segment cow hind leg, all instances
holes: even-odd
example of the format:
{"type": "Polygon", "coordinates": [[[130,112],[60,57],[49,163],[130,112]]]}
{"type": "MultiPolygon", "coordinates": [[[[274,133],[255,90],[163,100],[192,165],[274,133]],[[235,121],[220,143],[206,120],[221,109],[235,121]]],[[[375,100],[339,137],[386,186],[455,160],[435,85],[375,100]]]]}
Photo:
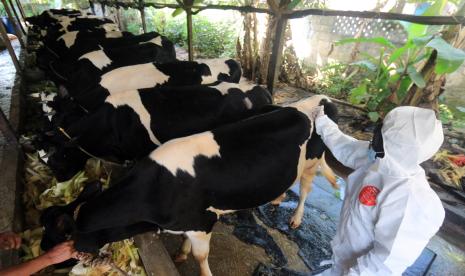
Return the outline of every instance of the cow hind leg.
{"type": "Polygon", "coordinates": [[[184,238],[181,248],[180,248],[178,253],[176,256],[174,261],[178,263],[183,262],[188,259],[187,258],[188,254],[191,252],[192,246],[191,240],[185,235],[184,238]]]}
{"type": "Polygon", "coordinates": [[[286,193],[281,194],[278,198],[277,198],[272,201],[271,202],[272,205],[279,205],[286,197],[286,193]]]}
{"type": "Polygon", "coordinates": [[[294,229],[299,227],[301,223],[304,212],[305,202],[308,195],[312,189],[312,183],[315,176],[318,165],[314,163],[314,165],[305,169],[300,180],[299,202],[297,207],[290,221],[290,226],[294,229]]]}
{"type": "Polygon", "coordinates": [[[212,276],[212,274],[209,267],[208,260],[209,249],[211,236],[211,232],[207,234],[206,232],[194,231],[187,231],[186,236],[190,239],[192,246],[192,252],[195,259],[199,262],[200,268],[200,276],[212,276]]]}
{"type": "Polygon", "coordinates": [[[334,172],[331,168],[327,163],[325,159],[325,155],[324,152],[322,158],[320,158],[321,171],[323,175],[329,182],[334,189],[339,190],[340,188],[338,184],[337,185],[337,180],[336,176],[334,172]]]}

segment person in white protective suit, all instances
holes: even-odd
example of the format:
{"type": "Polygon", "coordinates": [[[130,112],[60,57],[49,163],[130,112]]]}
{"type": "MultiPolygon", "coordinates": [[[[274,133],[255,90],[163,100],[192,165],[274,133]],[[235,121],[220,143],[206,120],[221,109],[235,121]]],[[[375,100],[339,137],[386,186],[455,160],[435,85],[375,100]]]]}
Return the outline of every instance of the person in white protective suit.
{"type": "Polygon", "coordinates": [[[336,124],[325,115],[321,107],[315,108],[312,112],[317,132],[331,152],[342,164],[356,170],[348,176],[345,196],[336,235],[331,243],[333,254],[332,260],[333,266],[320,275],[401,275],[419,256],[429,241],[439,229],[444,220],[445,212],[438,196],[430,187],[424,171],[419,164],[432,157],[440,147],[444,139],[442,125],[432,110],[414,107],[405,106],[396,108],[387,114],[382,124],[376,129],[372,143],[358,140],[342,133],[336,124]]]}

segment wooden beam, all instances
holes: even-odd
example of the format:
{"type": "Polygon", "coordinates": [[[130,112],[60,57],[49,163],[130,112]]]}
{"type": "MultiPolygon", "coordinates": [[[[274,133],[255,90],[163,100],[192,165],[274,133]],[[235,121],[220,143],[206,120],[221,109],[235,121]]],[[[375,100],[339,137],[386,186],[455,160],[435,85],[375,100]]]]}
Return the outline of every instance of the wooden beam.
{"type": "Polygon", "coordinates": [[[273,14],[273,13],[270,9],[266,9],[249,6],[244,6],[224,5],[207,5],[205,6],[193,6],[193,9],[196,11],[192,14],[196,14],[203,10],[213,9],[220,10],[233,10],[246,13],[260,13],[273,14]]]}
{"type": "MultiPolygon", "coordinates": [[[[284,11],[282,15],[288,19],[300,18],[312,15],[323,16],[340,16],[389,20],[397,20],[426,25],[465,25],[465,16],[430,16],[412,15],[396,13],[365,11],[347,11],[339,10],[317,9],[305,9],[303,10],[284,11]]],[[[197,14],[199,11],[211,9],[222,10],[234,10],[247,13],[266,13],[276,15],[273,11],[267,8],[260,8],[249,6],[219,5],[192,5],[193,14],[197,14]]],[[[178,8],[182,8],[182,5],[158,3],[144,3],[144,6],[158,8],[166,8],[165,7],[174,9],[178,8]]],[[[97,2],[104,3],[110,6],[113,5],[117,5],[123,7],[135,7],[136,4],[132,3],[122,3],[114,1],[102,0],[97,0],[97,2]]]]}
{"type": "Polygon", "coordinates": [[[0,109],[0,131],[4,136],[9,144],[17,145],[18,143],[18,139],[9,121],[1,108],[0,109]]]}
{"type": "Polygon", "coordinates": [[[141,234],[134,237],[135,243],[137,247],[142,261],[146,271],[147,275],[177,276],[180,276],[170,256],[162,242],[157,234],[153,232],[146,232],[148,233],[141,234]]]}
{"type": "Polygon", "coordinates": [[[275,37],[273,41],[272,50],[271,56],[268,64],[267,83],[267,87],[271,94],[273,94],[274,85],[278,77],[279,71],[280,65],[281,67],[282,58],[283,42],[287,23],[287,19],[283,18],[278,18],[275,31],[275,37]]]}
{"type": "Polygon", "coordinates": [[[284,15],[286,18],[291,19],[305,17],[310,15],[325,16],[339,16],[352,17],[373,19],[396,20],[405,21],[413,23],[428,25],[454,25],[465,24],[465,16],[425,16],[411,15],[395,13],[382,12],[366,11],[345,11],[337,10],[315,9],[307,9],[305,10],[299,10],[290,12],[284,15]]]}
{"type": "Polygon", "coordinates": [[[2,38],[5,43],[5,47],[6,46],[12,60],[17,72],[20,73],[22,72],[21,67],[15,53],[7,34],[6,30],[3,24],[4,23],[0,23],[0,34],[2,38]]]}
{"type": "Polygon", "coordinates": [[[24,48],[25,47],[22,34],[20,29],[18,27],[17,23],[14,18],[8,4],[7,4],[6,0],[1,0],[8,15],[9,20],[13,23],[13,26],[15,30],[17,36],[22,48],[24,48]]]}

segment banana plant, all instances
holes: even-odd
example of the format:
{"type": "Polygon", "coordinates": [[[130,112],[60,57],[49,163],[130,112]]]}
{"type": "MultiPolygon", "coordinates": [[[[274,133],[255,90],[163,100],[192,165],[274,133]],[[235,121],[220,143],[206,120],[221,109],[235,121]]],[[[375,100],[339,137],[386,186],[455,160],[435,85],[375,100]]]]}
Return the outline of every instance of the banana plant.
{"type": "MultiPolygon", "coordinates": [[[[367,77],[362,80],[359,85],[350,91],[349,101],[354,104],[364,104],[369,111],[368,116],[372,121],[376,121],[384,114],[401,103],[409,88],[414,84],[421,88],[425,87],[426,83],[422,75],[417,69],[420,65],[425,63],[433,53],[437,54],[435,69],[436,74],[447,74],[456,71],[465,59],[465,52],[452,46],[440,36],[440,31],[436,26],[430,27],[423,25],[408,23],[401,23],[408,35],[405,43],[399,47],[384,37],[348,39],[339,40],[336,45],[361,42],[366,43],[374,43],[380,46],[380,54],[376,56],[366,53],[360,53],[365,59],[349,64],[352,66],[359,67],[367,72],[367,77]]],[[[439,15],[445,4],[445,0],[435,1],[422,15],[439,15]]]]}

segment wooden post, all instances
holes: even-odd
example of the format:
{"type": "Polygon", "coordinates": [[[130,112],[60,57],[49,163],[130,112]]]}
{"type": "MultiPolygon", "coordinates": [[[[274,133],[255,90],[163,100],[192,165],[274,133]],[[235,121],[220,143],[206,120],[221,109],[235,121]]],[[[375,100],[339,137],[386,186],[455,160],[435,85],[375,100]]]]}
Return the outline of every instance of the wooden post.
{"type": "Polygon", "coordinates": [[[146,33],[147,31],[146,21],[145,14],[145,10],[144,1],[142,0],[138,0],[138,8],[140,13],[142,26],[143,32],[146,33]]]}
{"type": "Polygon", "coordinates": [[[101,2],[101,7],[102,17],[106,18],[104,17],[106,17],[105,14],[105,4],[102,4],[101,2]]]}
{"type": "Polygon", "coordinates": [[[280,17],[277,22],[276,27],[275,36],[272,47],[272,51],[269,63],[268,64],[267,83],[267,87],[269,91],[273,94],[274,85],[278,76],[282,60],[283,41],[284,39],[285,31],[287,23],[287,19],[280,17]]]}
{"type": "Polygon", "coordinates": [[[147,33],[147,29],[145,15],[145,11],[143,5],[139,10],[140,12],[142,24],[142,28],[144,33],[147,33]]]}
{"type": "Polygon", "coordinates": [[[26,47],[25,46],[24,43],[22,39],[23,37],[21,32],[18,27],[15,20],[14,19],[10,9],[9,8],[8,3],[7,5],[6,0],[1,0],[8,15],[9,20],[12,22],[16,33],[17,33],[18,38],[22,48],[26,47]]]}
{"type": "Polygon", "coordinates": [[[121,10],[118,6],[116,9],[116,13],[118,24],[118,28],[119,26],[120,31],[126,31],[123,27],[123,25],[121,19],[121,10]]]}
{"type": "Polygon", "coordinates": [[[188,57],[189,61],[193,61],[193,41],[192,22],[192,11],[190,7],[188,8],[186,8],[187,22],[187,32],[188,38],[187,36],[188,42],[188,57]]]}
{"type": "Polygon", "coordinates": [[[91,0],[89,0],[89,5],[91,10],[94,15],[96,15],[95,9],[95,5],[93,1],[91,0]]]}
{"type": "Polygon", "coordinates": [[[13,1],[11,0],[9,0],[9,3],[16,19],[18,23],[18,25],[19,25],[23,35],[26,35],[26,33],[22,25],[20,17],[19,17],[14,5],[13,1]]]}
{"type": "Polygon", "coordinates": [[[20,65],[13,48],[9,39],[5,28],[3,24],[4,23],[0,23],[0,33],[4,41],[9,53],[18,74],[22,72],[20,65]]]}
{"type": "Polygon", "coordinates": [[[21,0],[15,0],[18,8],[19,8],[19,10],[24,22],[26,22],[26,15],[23,7],[20,1],[21,0]]]}

